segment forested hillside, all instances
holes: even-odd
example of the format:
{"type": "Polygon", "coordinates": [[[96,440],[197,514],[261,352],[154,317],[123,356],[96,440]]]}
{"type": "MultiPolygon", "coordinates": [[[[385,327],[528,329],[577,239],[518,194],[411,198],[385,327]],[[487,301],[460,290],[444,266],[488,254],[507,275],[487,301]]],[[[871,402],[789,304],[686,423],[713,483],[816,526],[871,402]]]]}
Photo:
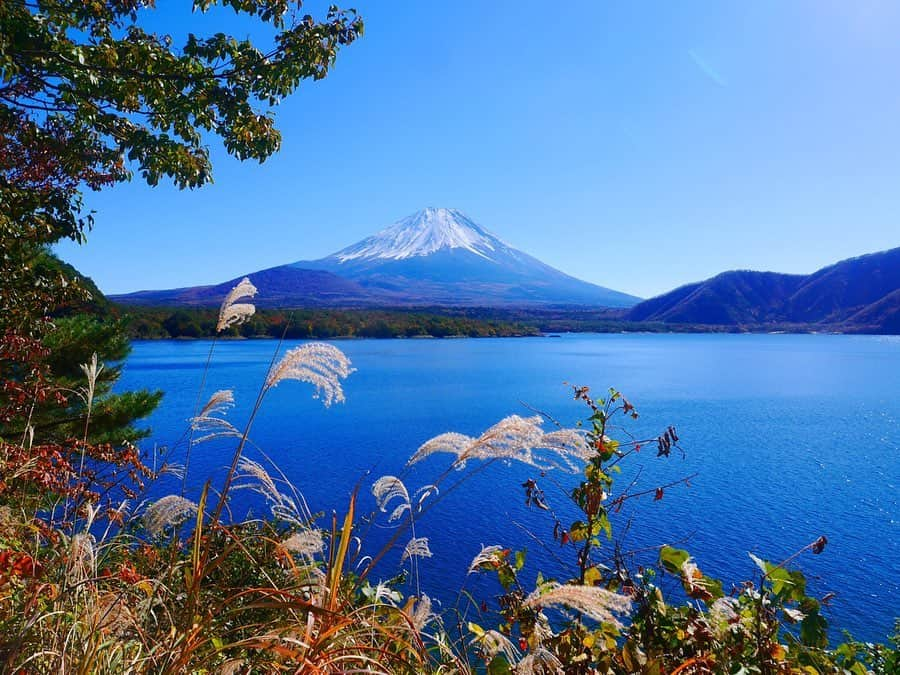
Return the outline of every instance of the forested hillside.
{"type": "MultiPolygon", "coordinates": [[[[323,339],[343,337],[377,338],[414,337],[500,337],[535,335],[539,333],[538,328],[513,320],[442,315],[434,313],[381,310],[329,310],[323,309],[271,310],[261,309],[241,325],[230,327],[221,333],[225,337],[284,337],[288,339],[323,339]]],[[[119,307],[127,322],[129,334],[135,339],[190,338],[212,337],[217,335],[218,310],[208,309],[119,307]]]]}

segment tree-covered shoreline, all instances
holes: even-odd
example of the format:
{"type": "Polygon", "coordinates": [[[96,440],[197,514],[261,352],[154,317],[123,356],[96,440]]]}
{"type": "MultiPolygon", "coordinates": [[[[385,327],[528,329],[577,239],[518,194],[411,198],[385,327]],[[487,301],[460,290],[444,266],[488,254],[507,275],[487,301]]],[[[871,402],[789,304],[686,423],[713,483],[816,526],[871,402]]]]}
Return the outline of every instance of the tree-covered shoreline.
{"type": "Polygon", "coordinates": [[[659,333],[663,334],[776,333],[802,334],[821,333],[880,334],[876,331],[842,325],[794,324],[769,324],[723,325],[628,321],[621,310],[568,307],[552,308],[486,308],[472,307],[370,308],[341,308],[261,309],[245,323],[216,333],[216,310],[212,308],[127,306],[113,304],[108,311],[124,320],[131,340],[183,339],[238,338],[337,339],[365,338],[369,339],[491,337],[527,337],[561,333],[659,333]]]}
{"type": "Polygon", "coordinates": [[[218,337],[226,339],[248,338],[325,339],[352,338],[408,338],[509,337],[536,336],[541,333],[537,328],[517,322],[440,314],[428,312],[411,312],[384,310],[331,310],[317,309],[279,310],[259,310],[243,324],[216,332],[217,310],[205,308],[163,308],[117,307],[127,326],[131,339],[200,339],[218,337]]]}

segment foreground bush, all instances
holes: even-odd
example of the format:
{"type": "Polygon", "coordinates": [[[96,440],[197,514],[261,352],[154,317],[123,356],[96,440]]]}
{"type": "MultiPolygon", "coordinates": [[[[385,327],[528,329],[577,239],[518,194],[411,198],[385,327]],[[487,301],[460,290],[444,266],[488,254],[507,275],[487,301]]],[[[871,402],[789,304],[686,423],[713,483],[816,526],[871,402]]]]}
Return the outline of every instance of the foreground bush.
{"type": "MultiPolygon", "coordinates": [[[[477,437],[448,432],[426,442],[411,456],[410,465],[434,455],[449,454],[449,465],[430,485],[410,492],[401,476],[382,476],[370,486],[380,512],[360,515],[355,492],[341,517],[317,518],[285,478],[263,459],[249,458],[249,438],[255,416],[270,389],[298,380],[312,385],[325,405],[343,401],[342,380],[352,373],[349,360],[335,346],[307,343],[288,352],[265,373],[254,410],[241,428],[227,421],[233,393],[219,390],[193,412],[188,449],[213,438],[232,439],[235,451],[223,484],[206,486],[194,500],[176,493],[147,504],[140,496],[147,482],[180,468],[166,465],[151,471],[133,445],[117,447],[90,441],[90,402],[81,440],[36,445],[28,432],[0,443],[0,663],[4,672],[146,672],[625,673],[674,674],[703,673],[897,673],[898,649],[849,641],[830,649],[820,600],[810,596],[795,563],[827,550],[823,536],[781,563],[756,559],[759,575],[729,592],[684,550],[660,545],[656,565],[637,567],[615,543],[614,516],[632,499],[657,499],[688,480],[684,477],[644,490],[632,484],[621,489],[614,480],[620,466],[645,447],[662,460],[681,449],[674,426],[652,439],[633,439],[623,427],[638,412],[617,390],[595,399],[587,388],[575,387],[573,396],[588,412],[583,424],[564,429],[543,415],[506,417],[477,437]],[[426,589],[441,581],[419,579],[417,559],[432,555],[426,533],[416,530],[419,520],[458,480],[490,463],[522,462],[540,469],[541,477],[521,484],[522,495],[535,514],[535,529],[561,563],[530,586],[524,582],[527,555],[498,543],[484,547],[471,563],[469,573],[496,576],[497,595],[481,598],[461,593],[460,609],[439,614],[426,589]],[[545,494],[541,483],[560,471],[577,471],[582,478],[567,494],[580,516],[571,523],[545,494]],[[269,512],[265,519],[232,518],[229,509],[233,492],[250,489],[266,502],[269,512]],[[376,515],[395,528],[386,546],[370,551],[362,538],[376,515]],[[405,572],[383,581],[390,549],[398,549],[405,572]],[[679,580],[680,592],[665,597],[661,575],[679,580]]],[[[252,315],[254,287],[245,281],[228,296],[218,318],[222,331],[252,315]]]]}

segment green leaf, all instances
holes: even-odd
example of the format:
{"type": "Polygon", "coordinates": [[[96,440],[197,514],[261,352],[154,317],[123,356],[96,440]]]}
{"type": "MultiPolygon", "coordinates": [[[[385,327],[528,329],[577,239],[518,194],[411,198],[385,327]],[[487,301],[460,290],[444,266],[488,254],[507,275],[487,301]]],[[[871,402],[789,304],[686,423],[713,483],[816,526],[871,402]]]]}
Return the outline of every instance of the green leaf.
{"type": "Polygon", "coordinates": [[[807,615],[805,619],[801,622],[800,631],[800,637],[803,644],[807,646],[824,648],[828,645],[827,634],[827,621],[816,611],[807,615]]]}
{"type": "Polygon", "coordinates": [[[509,590],[516,581],[516,577],[511,567],[508,565],[502,565],[497,570],[499,581],[505,590],[509,590]]]}
{"type": "Polygon", "coordinates": [[[497,654],[488,665],[487,671],[489,675],[510,675],[512,671],[509,664],[503,656],[497,654]]]}
{"type": "Polygon", "coordinates": [[[771,568],[767,576],[768,579],[772,585],[773,592],[777,595],[783,595],[788,590],[788,596],[794,587],[794,582],[789,571],[782,568],[777,568],[770,566],[771,568]]]}
{"type": "Polygon", "coordinates": [[[586,523],[579,521],[574,521],[569,528],[569,537],[571,541],[578,542],[586,540],[589,535],[588,529],[586,523]]]}
{"type": "Polygon", "coordinates": [[[515,564],[514,566],[516,571],[520,571],[524,566],[525,562],[526,550],[525,549],[515,552],[515,564]]]}
{"type": "Polygon", "coordinates": [[[688,560],[690,556],[688,552],[684,550],[678,549],[669,546],[665,546],[660,550],[659,559],[661,564],[667,571],[673,574],[680,574],[683,564],[688,560]]]}
{"type": "Polygon", "coordinates": [[[720,580],[704,575],[702,581],[703,587],[712,597],[712,601],[722,598],[725,594],[721,580],[720,580]]]}
{"type": "Polygon", "coordinates": [[[612,540],[612,526],[607,514],[602,512],[594,525],[598,532],[595,533],[604,532],[608,540],[612,540]]]}

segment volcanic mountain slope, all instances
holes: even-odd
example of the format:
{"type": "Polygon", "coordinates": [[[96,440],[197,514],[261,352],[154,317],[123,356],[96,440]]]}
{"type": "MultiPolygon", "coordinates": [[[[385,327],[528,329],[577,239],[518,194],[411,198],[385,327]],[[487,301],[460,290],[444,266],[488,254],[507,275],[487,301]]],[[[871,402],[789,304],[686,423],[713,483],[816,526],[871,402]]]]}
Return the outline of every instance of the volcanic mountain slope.
{"type": "MultiPolygon", "coordinates": [[[[284,265],[263,270],[247,275],[260,292],[253,302],[258,307],[273,308],[366,306],[399,304],[397,299],[374,293],[351,281],[322,270],[313,270],[284,265]]],[[[162,290],[140,291],[128,294],[109,296],[112,301],[127,305],[182,307],[207,307],[219,305],[225,296],[243,277],[239,277],[225,282],[213,285],[162,290]]]]}
{"type": "Polygon", "coordinates": [[[447,305],[472,304],[494,305],[567,304],[625,307],[633,305],[638,298],[571,277],[510,246],[457,210],[428,208],[418,212],[371,236],[326,258],[294,263],[295,267],[325,270],[357,282],[369,289],[406,294],[416,301],[427,301],[447,305]]]}
{"type": "MultiPolygon", "coordinates": [[[[510,246],[457,210],[428,208],[418,212],[355,244],[319,260],[296,262],[247,275],[259,290],[257,304],[264,307],[361,306],[417,306],[431,305],[501,307],[506,306],[563,305],[629,307],[640,299],[571,277],[510,246]]],[[[158,291],[145,291],[113,297],[116,301],[127,304],[160,305],[215,305],[237,280],[232,280],[219,285],[158,291]]]]}
{"type": "Polygon", "coordinates": [[[769,324],[811,324],[843,329],[869,330],[875,332],[900,332],[900,247],[841,261],[809,275],[790,275],[767,272],[738,271],[726,272],[705,281],[687,285],[638,304],[627,313],[627,318],[634,321],[656,321],[691,324],[759,326],[769,324]]]}

